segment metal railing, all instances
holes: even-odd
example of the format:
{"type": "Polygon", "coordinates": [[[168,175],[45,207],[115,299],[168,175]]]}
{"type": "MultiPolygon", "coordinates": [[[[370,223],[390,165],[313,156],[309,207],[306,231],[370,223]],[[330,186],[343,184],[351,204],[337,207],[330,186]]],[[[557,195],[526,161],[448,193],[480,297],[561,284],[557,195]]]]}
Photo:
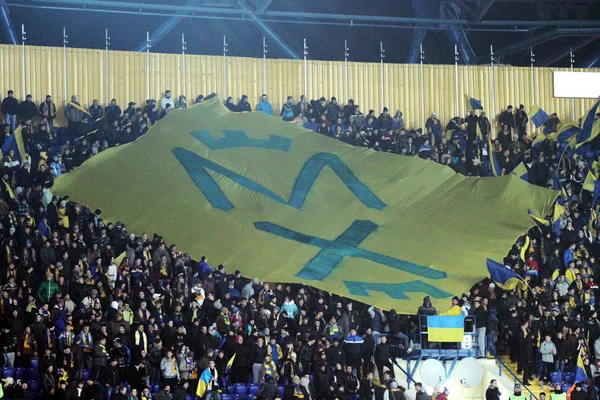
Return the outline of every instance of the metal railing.
{"type": "Polygon", "coordinates": [[[513,377],[513,381],[514,385],[518,384],[528,392],[531,400],[539,400],[531,391],[512,371],[505,363],[500,360],[496,354],[492,352],[488,346],[487,351],[492,355],[499,365],[498,364],[499,370],[498,376],[502,376],[502,368],[504,367],[508,373],[513,377]]]}

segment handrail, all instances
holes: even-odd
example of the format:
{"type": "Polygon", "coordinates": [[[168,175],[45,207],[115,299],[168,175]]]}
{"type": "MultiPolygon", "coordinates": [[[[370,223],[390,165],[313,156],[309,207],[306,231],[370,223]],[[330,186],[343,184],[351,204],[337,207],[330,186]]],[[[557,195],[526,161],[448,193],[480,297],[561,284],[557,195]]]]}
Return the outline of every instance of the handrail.
{"type": "Polygon", "coordinates": [[[516,386],[517,382],[521,387],[526,389],[530,396],[530,400],[538,400],[538,399],[531,391],[512,371],[508,366],[497,357],[497,355],[492,352],[490,347],[488,346],[487,350],[494,358],[499,364],[499,376],[502,376],[502,368],[503,366],[514,379],[514,383],[516,386]]]}
{"type": "Polygon", "coordinates": [[[411,381],[416,384],[418,382],[411,376],[410,376],[406,370],[400,366],[395,357],[390,357],[391,360],[393,365],[397,366],[407,377],[407,382],[410,383],[410,381],[411,381]]]}

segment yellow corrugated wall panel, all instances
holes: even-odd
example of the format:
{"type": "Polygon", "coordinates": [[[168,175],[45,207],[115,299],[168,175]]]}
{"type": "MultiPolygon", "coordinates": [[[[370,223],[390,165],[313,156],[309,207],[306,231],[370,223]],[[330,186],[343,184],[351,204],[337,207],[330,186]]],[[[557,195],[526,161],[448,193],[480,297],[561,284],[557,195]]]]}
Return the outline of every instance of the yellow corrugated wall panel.
{"type": "MultiPolygon", "coordinates": [[[[363,113],[373,108],[378,115],[386,105],[392,114],[398,109],[402,110],[408,128],[421,127],[423,110],[426,118],[435,110],[444,123],[457,114],[464,117],[468,110],[466,95],[481,100],[490,117],[496,116],[510,104],[516,107],[522,103],[528,111],[533,102],[531,82],[531,69],[527,67],[495,66],[495,98],[492,99],[492,75],[490,66],[459,66],[459,96],[456,104],[455,65],[423,65],[423,94],[421,90],[421,66],[417,64],[384,64],[384,99],[382,104],[381,67],[379,63],[349,62],[347,76],[348,96],[361,106],[363,113]]],[[[74,94],[79,96],[81,104],[87,107],[96,98],[104,105],[113,97],[124,109],[129,101],[134,101],[142,108],[148,96],[147,57],[145,52],[109,51],[108,75],[105,67],[105,50],[67,48],[67,98],[74,94]],[[108,76],[108,96],[105,90],[108,76]]],[[[21,46],[0,45],[0,90],[3,94],[11,88],[20,101],[26,93],[32,94],[34,101],[39,104],[47,94],[52,94],[59,109],[58,126],[65,123],[63,111],[63,48],[56,47],[25,46],[25,89],[22,84],[21,46]]],[[[344,62],[309,60],[307,64],[307,89],[304,93],[304,60],[266,59],[266,91],[277,114],[289,94],[297,101],[305,93],[309,99],[336,96],[341,104],[346,102],[346,71],[344,62]]],[[[223,56],[185,55],[186,74],[184,78],[182,55],[150,53],[150,97],[159,100],[165,90],[170,89],[175,98],[185,91],[190,105],[199,94],[219,93],[223,98],[223,56]]],[[[226,95],[234,97],[236,102],[245,93],[254,108],[265,90],[263,58],[227,57],[227,82],[226,95]]],[[[535,88],[535,103],[549,113],[556,112],[564,122],[572,120],[572,99],[553,98],[553,71],[566,69],[534,68],[535,88]]],[[[577,119],[592,105],[594,99],[574,99],[574,114],[577,119]]],[[[600,71],[599,69],[576,69],[576,71],[600,71]]],[[[529,132],[533,134],[533,127],[530,123],[529,132]]]]}

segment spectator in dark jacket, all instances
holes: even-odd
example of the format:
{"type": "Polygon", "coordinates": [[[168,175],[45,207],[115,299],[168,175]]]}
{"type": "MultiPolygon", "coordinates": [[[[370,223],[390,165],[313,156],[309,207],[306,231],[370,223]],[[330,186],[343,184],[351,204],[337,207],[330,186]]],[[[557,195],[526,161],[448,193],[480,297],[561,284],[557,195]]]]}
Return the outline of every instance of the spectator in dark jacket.
{"type": "Polygon", "coordinates": [[[27,121],[31,121],[38,113],[37,107],[32,101],[32,95],[28,94],[25,101],[21,102],[19,105],[18,115],[19,119],[23,122],[27,121]]]}
{"type": "Polygon", "coordinates": [[[237,106],[237,112],[251,112],[252,110],[251,106],[248,101],[248,96],[246,95],[242,95],[241,99],[237,106]]]}
{"type": "Polygon", "coordinates": [[[12,131],[16,130],[16,116],[19,110],[19,103],[14,96],[14,92],[11,90],[9,90],[6,98],[2,102],[0,109],[5,116],[4,123],[10,125],[12,131]]]}
{"type": "Polygon", "coordinates": [[[278,389],[277,384],[274,378],[270,377],[266,382],[262,383],[256,395],[256,400],[273,400],[278,394],[278,389]]]}

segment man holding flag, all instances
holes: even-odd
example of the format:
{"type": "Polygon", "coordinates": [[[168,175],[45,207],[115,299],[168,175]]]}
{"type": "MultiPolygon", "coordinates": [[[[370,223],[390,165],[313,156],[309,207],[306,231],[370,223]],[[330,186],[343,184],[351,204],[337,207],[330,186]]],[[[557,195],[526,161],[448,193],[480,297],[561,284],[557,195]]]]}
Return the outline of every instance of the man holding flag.
{"type": "Polygon", "coordinates": [[[206,400],[220,400],[219,386],[218,381],[218,372],[215,366],[214,360],[210,360],[208,368],[204,370],[199,379],[196,395],[202,398],[206,393],[206,400]]]}

